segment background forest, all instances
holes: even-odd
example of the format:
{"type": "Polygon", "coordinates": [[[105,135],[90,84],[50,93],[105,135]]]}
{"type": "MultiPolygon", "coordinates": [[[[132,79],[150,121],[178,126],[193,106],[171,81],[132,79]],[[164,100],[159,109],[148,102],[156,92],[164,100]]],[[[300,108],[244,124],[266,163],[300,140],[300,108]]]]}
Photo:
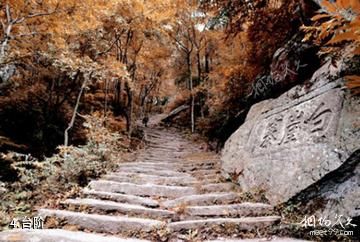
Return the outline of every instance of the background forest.
{"type": "MultiPolygon", "coordinates": [[[[254,1],[240,0],[191,1],[179,0],[90,0],[84,1],[58,0],[0,0],[0,7],[0,121],[0,180],[12,183],[16,181],[10,191],[25,187],[28,194],[17,195],[15,203],[19,204],[31,193],[34,198],[41,195],[32,193],[41,182],[48,179],[63,179],[62,183],[86,184],[88,178],[108,167],[97,160],[114,160],[116,151],[128,153],[141,145],[142,133],[135,122],[156,113],[170,113],[164,122],[201,134],[209,140],[209,149],[219,150],[227,139],[245,119],[251,105],[262,100],[276,97],[297,84],[305,82],[325,60],[331,59],[335,62],[346,45],[347,55],[354,56],[360,54],[360,4],[358,0],[317,1],[307,0],[258,0],[254,1]],[[91,164],[88,158],[81,159],[84,151],[93,155],[91,164]],[[64,172],[72,170],[72,175],[64,172]],[[80,144],[84,150],[77,149],[80,144]]],[[[348,86],[358,93],[359,79],[356,73],[344,73],[349,82],[348,86]]],[[[12,202],[3,205],[6,212],[20,209],[12,202]]]]}
{"type": "MultiPolygon", "coordinates": [[[[112,129],[132,132],[134,121],[152,111],[159,111],[165,107],[167,112],[183,104],[189,104],[194,117],[182,124],[190,127],[221,143],[238,127],[251,104],[265,98],[274,97],[295,83],[306,80],[319,65],[320,61],[316,54],[322,43],[335,44],[343,41],[358,42],[359,35],[354,30],[359,20],[348,15],[357,16],[358,1],[339,1],[339,6],[332,8],[332,4],[324,1],[324,11],[329,8],[329,13],[317,15],[313,21],[323,20],[321,25],[312,22],[311,18],[319,8],[313,1],[255,1],[251,3],[236,1],[145,1],[95,1],[83,3],[68,1],[20,1],[2,2],[1,7],[2,26],[0,55],[1,65],[1,150],[13,149],[39,157],[51,155],[57,146],[64,143],[64,133],[72,117],[79,96],[76,112],[83,115],[98,111],[108,118],[107,122],[112,129]],[[289,40],[298,45],[290,46],[277,56],[273,54],[289,40]],[[262,87],[258,80],[264,83],[278,83],[270,91],[262,87]],[[345,21],[350,22],[348,32],[338,28],[345,21]],[[335,31],[343,31],[331,42],[327,42],[335,31]],[[333,15],[337,22],[325,20],[333,15]],[[350,9],[346,15],[341,9],[350,9]],[[301,25],[305,31],[299,32],[301,25]]],[[[85,120],[77,116],[69,134],[70,144],[81,144],[86,140],[81,123],[85,120]]]]}

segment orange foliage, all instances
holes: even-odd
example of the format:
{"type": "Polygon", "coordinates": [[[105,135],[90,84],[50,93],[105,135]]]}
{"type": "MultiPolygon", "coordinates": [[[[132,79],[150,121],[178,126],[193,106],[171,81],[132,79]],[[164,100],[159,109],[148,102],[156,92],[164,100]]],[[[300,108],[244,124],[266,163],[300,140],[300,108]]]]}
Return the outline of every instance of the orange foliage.
{"type": "MultiPolygon", "coordinates": [[[[136,99],[140,96],[155,96],[159,91],[162,77],[167,75],[167,66],[166,59],[171,53],[165,43],[163,35],[159,26],[161,21],[167,20],[175,6],[172,1],[132,1],[102,0],[79,1],[69,0],[29,1],[13,0],[0,2],[0,19],[3,27],[0,31],[0,69],[12,65],[16,65],[16,73],[8,83],[0,83],[2,96],[0,99],[1,107],[4,103],[7,110],[1,109],[0,132],[10,136],[18,135],[13,129],[20,121],[10,120],[23,112],[26,117],[22,120],[31,120],[35,126],[29,133],[15,138],[19,142],[31,143],[35,146],[42,147],[47,146],[38,143],[49,144],[45,153],[53,149],[60,141],[74,107],[76,98],[84,80],[88,80],[85,94],[81,100],[79,112],[85,114],[95,110],[100,110],[104,113],[110,111],[119,111],[115,114],[124,117],[132,124],[132,116],[136,117],[143,102],[136,99]],[[54,142],[47,142],[52,137],[54,142]],[[12,102],[15,105],[5,105],[12,102]],[[6,131],[1,127],[7,127],[6,131]]],[[[83,140],[81,133],[83,119],[78,117],[72,135],[72,141],[83,140]]]]}
{"type": "MultiPolygon", "coordinates": [[[[302,29],[307,33],[303,41],[312,40],[319,45],[323,46],[323,50],[319,54],[327,54],[337,52],[344,43],[349,43],[352,47],[353,51],[352,52],[353,55],[360,55],[360,2],[357,0],[338,0],[334,2],[326,0],[321,2],[322,8],[312,19],[314,26],[302,26],[302,29]]],[[[352,75],[353,76],[346,76],[347,83],[347,87],[353,90],[356,94],[360,94],[360,77],[352,75]]]]}

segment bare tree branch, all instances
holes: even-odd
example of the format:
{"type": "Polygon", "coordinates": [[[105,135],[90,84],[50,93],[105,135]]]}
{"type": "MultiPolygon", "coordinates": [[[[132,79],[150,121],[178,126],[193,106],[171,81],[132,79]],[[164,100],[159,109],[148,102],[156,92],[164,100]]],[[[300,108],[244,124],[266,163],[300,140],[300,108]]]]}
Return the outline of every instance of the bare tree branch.
{"type": "Polygon", "coordinates": [[[6,10],[7,22],[10,23],[12,22],[11,13],[10,7],[8,3],[6,4],[6,8],[5,12],[6,10]]]}
{"type": "Polygon", "coordinates": [[[69,142],[68,134],[69,130],[74,126],[76,115],[77,117],[78,110],[78,106],[79,108],[81,98],[85,88],[86,88],[88,80],[90,79],[93,73],[90,73],[90,74],[89,78],[85,78],[85,79],[82,85],[79,93],[77,99],[74,109],[72,117],[68,126],[65,130],[64,135],[64,146],[68,146],[68,140],[69,142]]]}
{"type": "Polygon", "coordinates": [[[19,38],[20,37],[33,36],[39,34],[38,32],[32,32],[30,33],[20,34],[16,35],[12,35],[11,38],[12,39],[19,38]]]}
{"type": "Polygon", "coordinates": [[[0,44],[0,63],[3,63],[5,59],[6,52],[8,52],[9,41],[16,38],[29,36],[37,34],[36,32],[21,34],[14,36],[11,35],[11,32],[14,26],[15,25],[20,24],[29,19],[38,17],[51,15],[57,11],[59,7],[59,2],[58,2],[54,10],[52,11],[40,13],[29,14],[26,16],[20,17],[13,19],[10,5],[7,3],[5,7],[5,11],[7,22],[8,23],[4,23],[2,20],[1,23],[3,30],[3,35],[4,35],[3,39],[0,44]]]}
{"type": "Polygon", "coordinates": [[[117,35],[115,39],[108,49],[99,53],[99,55],[102,55],[107,53],[112,50],[112,49],[119,40],[124,32],[126,31],[124,29],[119,35],[117,32],[116,36],[117,35]]]}
{"type": "Polygon", "coordinates": [[[28,19],[39,17],[52,15],[53,14],[57,11],[59,4],[58,4],[54,10],[49,12],[39,13],[32,14],[13,20],[13,24],[18,24],[23,22],[28,19]]]}

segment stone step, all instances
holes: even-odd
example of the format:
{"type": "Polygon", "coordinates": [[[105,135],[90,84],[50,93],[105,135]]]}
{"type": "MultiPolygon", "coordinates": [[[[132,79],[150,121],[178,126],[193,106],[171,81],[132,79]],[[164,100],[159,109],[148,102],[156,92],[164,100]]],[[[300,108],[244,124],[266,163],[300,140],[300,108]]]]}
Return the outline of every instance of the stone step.
{"type": "Polygon", "coordinates": [[[186,173],[174,171],[158,169],[152,169],[137,167],[139,168],[133,168],[129,167],[129,168],[124,167],[117,170],[118,171],[112,174],[116,174],[118,172],[128,172],[140,174],[145,174],[159,176],[174,177],[172,176],[180,177],[184,177],[184,179],[185,179],[192,176],[186,173]]]}
{"type": "Polygon", "coordinates": [[[167,140],[172,143],[178,144],[178,146],[180,142],[181,143],[186,144],[186,143],[182,138],[178,136],[174,136],[171,134],[147,134],[148,138],[150,138],[149,140],[153,141],[154,142],[159,141],[163,141],[167,140]]]}
{"type": "Polygon", "coordinates": [[[175,146],[167,145],[168,146],[158,145],[151,144],[148,146],[148,150],[153,151],[157,151],[174,152],[184,152],[183,149],[175,146]]]}
{"type": "Polygon", "coordinates": [[[148,144],[147,150],[148,149],[167,149],[179,151],[183,151],[184,149],[181,145],[181,144],[184,145],[184,143],[179,143],[183,141],[177,140],[179,141],[174,141],[170,139],[164,139],[154,138],[153,140],[152,138],[148,144]],[[168,144],[166,145],[162,145],[166,143],[168,144]]]}
{"type": "Polygon", "coordinates": [[[97,181],[93,181],[89,183],[89,187],[94,190],[108,192],[130,194],[130,195],[147,196],[164,197],[175,198],[186,195],[191,195],[196,194],[196,190],[192,187],[174,186],[157,185],[151,184],[139,185],[131,183],[119,182],[115,182],[103,180],[99,180],[97,181]]]}
{"type": "Polygon", "coordinates": [[[202,161],[196,160],[192,160],[185,157],[184,161],[182,162],[185,164],[191,164],[189,165],[193,164],[202,166],[209,165],[220,165],[220,160],[216,159],[212,160],[200,160],[202,161]]]}
{"type": "Polygon", "coordinates": [[[117,170],[117,171],[122,172],[128,172],[137,173],[154,175],[163,176],[168,176],[172,177],[173,176],[186,177],[190,177],[190,175],[186,173],[178,172],[175,170],[167,170],[159,168],[159,169],[154,168],[136,167],[122,167],[117,170]]]}
{"type": "Polygon", "coordinates": [[[137,157],[136,161],[143,162],[160,162],[172,164],[177,165],[181,162],[181,160],[177,158],[160,158],[162,159],[158,158],[144,157],[137,157]]]}
{"type": "Polygon", "coordinates": [[[205,242],[310,242],[307,240],[303,240],[292,238],[282,238],[274,236],[274,237],[265,238],[247,239],[228,239],[224,238],[215,240],[209,240],[205,242]]]}
{"type": "Polygon", "coordinates": [[[220,167],[215,167],[214,165],[200,164],[194,164],[179,162],[164,162],[144,161],[136,161],[138,162],[133,162],[121,163],[117,166],[120,168],[125,167],[130,168],[128,167],[135,168],[141,168],[143,167],[149,169],[171,170],[179,172],[186,172],[203,171],[207,171],[216,170],[216,174],[220,172],[220,167]]]}
{"type": "Polygon", "coordinates": [[[145,161],[159,162],[176,163],[180,161],[180,159],[175,157],[176,156],[165,156],[155,155],[157,156],[150,155],[146,154],[148,155],[139,155],[137,158],[137,160],[142,161],[147,160],[145,161]]]}
{"type": "Polygon", "coordinates": [[[188,152],[188,146],[183,143],[183,141],[172,141],[172,140],[164,142],[164,140],[160,140],[158,139],[156,140],[152,140],[156,142],[153,142],[149,143],[147,150],[153,150],[151,149],[158,150],[167,149],[171,150],[175,150],[179,152],[188,152]]]}
{"type": "Polygon", "coordinates": [[[183,196],[179,198],[172,200],[168,200],[162,203],[162,206],[170,208],[171,207],[175,207],[183,205],[192,206],[196,206],[219,204],[225,204],[230,203],[235,201],[239,198],[239,194],[232,192],[228,193],[214,193],[202,194],[186,196],[183,196]]]}
{"type": "Polygon", "coordinates": [[[171,139],[172,138],[166,138],[160,137],[162,138],[156,137],[151,137],[149,140],[149,136],[147,140],[149,146],[150,145],[161,145],[167,142],[168,146],[172,144],[180,147],[184,147],[184,146],[188,145],[185,140],[175,138],[171,139]]]}
{"type": "Polygon", "coordinates": [[[154,150],[146,150],[146,152],[144,153],[139,155],[139,157],[154,157],[154,156],[158,158],[174,158],[175,156],[173,152],[162,151],[154,150]]]}
{"type": "Polygon", "coordinates": [[[157,139],[168,139],[172,141],[173,142],[184,142],[184,138],[175,134],[174,136],[174,134],[164,133],[150,133],[152,132],[148,133],[147,132],[145,133],[149,136],[147,137],[152,137],[151,141],[152,140],[157,139]]]}
{"type": "Polygon", "coordinates": [[[206,193],[226,192],[231,192],[235,190],[237,186],[233,183],[214,183],[212,184],[207,184],[202,186],[201,188],[201,192],[206,193]]]}
{"type": "Polygon", "coordinates": [[[220,170],[220,167],[215,167],[215,165],[201,164],[193,164],[181,163],[175,167],[179,167],[181,171],[185,171],[189,172],[203,170],[220,170]]]}
{"type": "Polygon", "coordinates": [[[117,170],[120,171],[125,171],[129,169],[132,169],[137,170],[138,173],[140,169],[144,171],[152,170],[152,171],[156,170],[157,171],[163,171],[178,172],[183,173],[183,171],[178,171],[179,168],[177,166],[173,165],[159,165],[145,164],[139,165],[141,164],[128,164],[130,165],[123,166],[119,166],[117,170]]]}
{"type": "Polygon", "coordinates": [[[271,205],[260,203],[241,203],[239,204],[220,205],[200,206],[192,206],[186,207],[185,214],[191,216],[211,217],[220,216],[227,216],[231,217],[238,216],[262,216],[273,212],[273,208],[271,205]]]}
{"type": "Polygon", "coordinates": [[[188,155],[189,153],[189,151],[176,150],[172,150],[164,148],[148,148],[146,154],[144,155],[156,155],[161,157],[161,155],[164,155],[168,157],[173,157],[181,155],[188,155]]]}
{"type": "MultiPolygon", "coordinates": [[[[176,148],[182,148],[182,145],[179,144],[179,142],[183,142],[184,141],[179,139],[175,140],[174,140],[170,138],[165,137],[165,139],[169,139],[170,141],[167,143],[160,143],[162,142],[155,144],[151,144],[147,147],[154,147],[161,148],[168,147],[173,149],[176,148]]],[[[154,138],[156,139],[152,139],[151,141],[160,140],[165,140],[162,138],[154,138]]]]}
{"type": "Polygon", "coordinates": [[[59,229],[52,229],[30,230],[20,230],[16,229],[0,233],[0,241],[13,242],[147,242],[148,240],[133,239],[127,238],[129,239],[112,236],[107,236],[93,233],[77,232],[59,229]]]}
{"type": "Polygon", "coordinates": [[[186,173],[183,173],[179,175],[170,176],[166,175],[166,176],[155,174],[149,174],[136,172],[124,171],[118,171],[116,172],[108,173],[108,175],[121,177],[122,176],[138,178],[150,179],[153,178],[169,179],[173,178],[178,179],[188,180],[192,181],[196,181],[196,178],[188,175],[182,175],[186,173]]]}
{"type": "Polygon", "coordinates": [[[232,218],[217,218],[198,220],[189,220],[177,222],[173,222],[168,225],[170,231],[174,232],[178,232],[184,230],[207,228],[218,225],[236,227],[242,230],[250,230],[269,226],[280,221],[281,217],[277,216],[268,216],[264,217],[254,217],[232,218]]]}
{"type": "Polygon", "coordinates": [[[160,131],[156,131],[150,130],[152,131],[148,130],[150,131],[146,131],[146,135],[157,138],[162,138],[167,139],[165,138],[171,139],[168,137],[170,137],[174,138],[170,140],[179,139],[181,139],[181,136],[172,134],[166,132],[160,131]]]}
{"type": "Polygon", "coordinates": [[[190,173],[194,172],[209,171],[216,171],[216,175],[217,174],[221,172],[221,169],[219,165],[212,165],[192,164],[188,164],[184,162],[181,163],[181,165],[178,166],[180,171],[185,171],[190,173]]]}
{"type": "Polygon", "coordinates": [[[164,176],[175,175],[185,176],[189,177],[190,175],[182,171],[179,171],[179,168],[175,165],[167,165],[169,166],[161,165],[149,165],[143,164],[145,165],[135,165],[119,166],[116,171],[121,171],[138,173],[151,174],[158,172],[159,172],[159,174],[164,176]]]}
{"type": "Polygon", "coordinates": [[[168,157],[173,157],[184,156],[188,154],[188,152],[179,151],[177,150],[164,149],[156,148],[157,149],[152,148],[154,149],[150,149],[147,151],[147,155],[166,155],[168,157]]]}
{"type": "Polygon", "coordinates": [[[85,195],[102,199],[109,200],[122,203],[136,204],[148,207],[150,207],[154,208],[159,207],[159,203],[155,200],[148,198],[132,195],[123,194],[117,193],[106,192],[91,190],[84,188],[83,192],[85,195]]]}
{"type": "Polygon", "coordinates": [[[155,138],[150,140],[151,141],[148,145],[148,149],[152,149],[153,148],[158,149],[156,148],[162,149],[166,148],[180,150],[180,151],[184,150],[185,144],[186,143],[182,140],[178,140],[166,139],[164,139],[155,138]],[[166,141],[168,142],[163,142],[166,141]]]}
{"type": "MultiPolygon", "coordinates": [[[[150,144],[150,147],[154,146],[157,147],[161,148],[166,147],[170,147],[174,148],[175,147],[179,148],[183,148],[183,147],[185,143],[184,140],[178,139],[174,140],[176,139],[169,138],[170,142],[166,143],[160,143],[162,142],[155,144],[150,144]],[[180,144],[181,143],[182,143],[184,144],[180,144]]],[[[152,139],[152,141],[157,140],[161,140],[163,139],[154,138],[156,139],[152,139]]]]}
{"type": "Polygon", "coordinates": [[[163,168],[177,168],[179,167],[175,164],[170,162],[150,162],[142,161],[138,161],[136,162],[131,162],[121,163],[117,166],[120,167],[143,167],[158,168],[156,167],[163,168]]]}
{"type": "Polygon", "coordinates": [[[88,230],[100,233],[110,233],[135,232],[149,232],[162,226],[163,226],[163,222],[157,220],[141,218],[137,218],[122,216],[111,216],[105,215],[89,214],[77,212],[73,212],[62,210],[40,209],[38,212],[39,215],[43,217],[51,217],[66,220],[67,223],[71,225],[76,225],[82,229],[88,229],[88,230]]]}
{"type": "Polygon", "coordinates": [[[63,203],[68,205],[85,206],[91,208],[97,209],[98,210],[110,212],[114,211],[119,212],[123,214],[134,216],[141,216],[155,218],[170,218],[174,216],[175,212],[170,211],[166,210],[149,208],[139,205],[123,203],[120,203],[112,201],[106,201],[94,199],[66,199],[63,203]]]}
{"type": "Polygon", "coordinates": [[[213,170],[197,170],[190,172],[189,173],[194,176],[197,177],[202,178],[200,177],[209,176],[219,175],[220,174],[220,170],[216,170],[212,169],[213,170]]]}
{"type": "Polygon", "coordinates": [[[165,149],[150,149],[149,151],[148,149],[145,155],[146,156],[150,156],[148,157],[155,156],[162,157],[162,158],[166,157],[167,158],[172,158],[186,155],[188,154],[180,151],[177,151],[165,149]]]}
{"type": "Polygon", "coordinates": [[[177,160],[173,157],[168,157],[154,158],[146,154],[147,155],[142,154],[141,156],[141,154],[137,156],[136,160],[140,162],[159,162],[168,163],[172,164],[174,159],[177,160]]]}
{"type": "Polygon", "coordinates": [[[146,156],[139,156],[139,158],[151,160],[161,161],[166,162],[176,162],[180,161],[180,156],[170,156],[163,153],[152,154],[148,153],[147,154],[146,156]]]}
{"type": "Polygon", "coordinates": [[[200,177],[198,179],[204,180],[203,179],[207,180],[214,179],[220,180],[220,178],[222,178],[221,174],[213,174],[211,175],[198,176],[200,177]]]}
{"type": "Polygon", "coordinates": [[[179,153],[185,153],[189,151],[184,151],[184,149],[180,148],[175,148],[170,145],[171,146],[161,147],[156,147],[151,144],[150,145],[146,150],[147,151],[146,154],[151,153],[157,153],[161,152],[165,153],[169,155],[179,153]]]}
{"type": "MultiPolygon", "coordinates": [[[[126,182],[138,184],[147,184],[168,185],[173,185],[180,186],[193,185],[199,183],[196,179],[191,177],[187,178],[181,177],[173,177],[159,176],[137,173],[120,172],[116,173],[110,173],[109,175],[105,175],[102,179],[111,181],[122,182],[126,182]]],[[[208,180],[211,181],[216,181],[214,180],[208,180]]]]}

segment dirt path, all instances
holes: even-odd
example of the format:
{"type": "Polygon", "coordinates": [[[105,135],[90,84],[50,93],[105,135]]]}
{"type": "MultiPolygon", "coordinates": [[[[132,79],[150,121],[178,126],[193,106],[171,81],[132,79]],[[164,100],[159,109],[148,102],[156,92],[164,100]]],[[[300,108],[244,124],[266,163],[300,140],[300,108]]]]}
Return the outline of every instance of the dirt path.
{"type": "MultiPolygon", "coordinates": [[[[281,217],[275,215],[271,206],[266,204],[243,202],[237,187],[233,184],[221,181],[219,160],[214,154],[201,152],[200,148],[195,144],[183,138],[180,134],[173,130],[164,130],[157,128],[145,128],[148,145],[133,162],[125,163],[120,163],[117,170],[91,182],[79,198],[64,200],[61,209],[51,209],[43,208],[38,211],[39,215],[47,218],[46,228],[52,227],[53,229],[26,231],[11,231],[0,234],[0,241],[73,241],[99,241],[137,241],[141,240],[160,241],[202,241],[210,239],[230,238],[245,233],[252,233],[257,237],[260,230],[279,222],[281,217]]],[[[289,239],[273,239],[273,241],[294,241],[289,239]]]]}

